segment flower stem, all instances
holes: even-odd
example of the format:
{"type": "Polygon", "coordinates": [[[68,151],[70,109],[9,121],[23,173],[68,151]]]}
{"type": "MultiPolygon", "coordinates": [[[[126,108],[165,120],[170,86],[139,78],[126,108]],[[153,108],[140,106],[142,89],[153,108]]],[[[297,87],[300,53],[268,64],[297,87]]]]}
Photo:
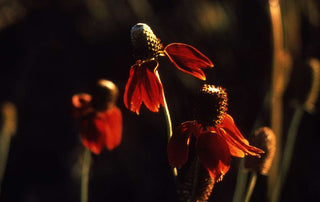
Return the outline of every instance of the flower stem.
{"type": "Polygon", "coordinates": [[[1,195],[1,187],[4,175],[8,157],[10,146],[11,138],[15,135],[16,131],[17,119],[17,114],[15,105],[9,102],[6,102],[2,104],[0,111],[3,118],[2,123],[2,125],[0,125],[1,130],[0,131],[0,197],[1,195]]]}
{"type": "MultiPolygon", "coordinates": [[[[163,89],[163,97],[164,107],[163,105],[164,111],[167,127],[167,135],[168,135],[167,137],[168,143],[172,135],[172,123],[169,109],[167,103],[164,91],[163,89]]],[[[172,168],[173,175],[175,179],[176,182],[176,178],[178,174],[176,168],[172,168]]],[[[156,74],[160,82],[161,82],[160,76],[157,70],[156,73],[156,74]]]]}
{"type": "Polygon", "coordinates": [[[245,199],[245,202],[249,202],[251,197],[256,184],[257,177],[257,173],[255,172],[254,171],[251,175],[249,183],[249,185],[245,199]]]}
{"type": "Polygon", "coordinates": [[[244,158],[243,160],[242,158],[239,166],[237,178],[235,192],[233,198],[233,202],[237,202],[242,200],[244,195],[245,189],[247,178],[247,172],[244,172],[244,158]]]}
{"type": "Polygon", "coordinates": [[[88,202],[88,189],[89,175],[91,160],[91,154],[90,150],[86,149],[85,150],[83,160],[82,174],[81,179],[81,202],[88,202]]]}
{"type": "Polygon", "coordinates": [[[281,192],[282,187],[286,178],[287,173],[290,166],[294,148],[296,137],[298,132],[299,124],[303,116],[304,112],[303,106],[299,106],[295,111],[291,123],[289,127],[288,134],[285,147],[284,146],[284,151],[282,159],[282,164],[278,179],[275,185],[274,191],[272,195],[272,199],[271,201],[275,202],[279,201],[279,197],[281,192]]]}

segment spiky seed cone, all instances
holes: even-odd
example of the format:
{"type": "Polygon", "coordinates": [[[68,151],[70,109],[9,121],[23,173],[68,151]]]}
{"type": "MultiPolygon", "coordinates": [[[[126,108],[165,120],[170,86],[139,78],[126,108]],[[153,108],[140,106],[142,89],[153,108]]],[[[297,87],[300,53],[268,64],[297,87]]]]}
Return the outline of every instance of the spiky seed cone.
{"type": "Polygon", "coordinates": [[[271,129],[267,127],[263,127],[256,130],[254,134],[250,140],[250,144],[261,149],[265,151],[265,153],[261,155],[261,158],[258,158],[250,156],[246,156],[245,159],[245,168],[251,171],[253,171],[259,173],[263,175],[268,175],[275,153],[276,149],[276,139],[275,135],[271,129]]]}
{"type": "Polygon", "coordinates": [[[92,104],[93,108],[97,111],[104,111],[114,106],[117,99],[119,90],[118,89],[116,85],[112,82],[108,80],[102,79],[101,79],[93,86],[91,94],[92,96],[92,104]]]}
{"type": "Polygon", "coordinates": [[[162,45],[160,41],[156,36],[148,25],[143,23],[138,23],[131,28],[131,39],[133,47],[133,55],[136,60],[144,60],[153,58],[158,56],[158,52],[162,49],[162,45]]]}
{"type": "Polygon", "coordinates": [[[195,110],[195,119],[205,127],[208,126],[214,126],[220,123],[223,116],[225,112],[226,114],[228,102],[227,94],[224,89],[220,87],[216,87],[213,85],[204,84],[201,90],[196,103],[195,110]]]}

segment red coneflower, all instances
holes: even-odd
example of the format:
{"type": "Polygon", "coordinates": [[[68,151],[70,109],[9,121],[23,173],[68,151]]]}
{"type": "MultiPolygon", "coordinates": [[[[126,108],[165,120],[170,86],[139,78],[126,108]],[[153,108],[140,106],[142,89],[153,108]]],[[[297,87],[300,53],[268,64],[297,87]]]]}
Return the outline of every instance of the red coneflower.
{"type": "Polygon", "coordinates": [[[160,41],[156,36],[148,25],[142,23],[138,23],[131,28],[131,38],[133,46],[134,57],[136,58],[136,63],[131,67],[128,81],[125,88],[124,99],[124,103],[127,108],[133,112],[139,113],[142,102],[144,102],[149,111],[158,112],[160,105],[164,106],[163,87],[161,82],[157,73],[158,63],[158,56],[167,56],[174,65],[180,70],[191,75],[203,80],[207,79],[202,69],[213,67],[212,61],[195,48],[189,45],[180,43],[171,43],[164,48],[160,41]]]}
{"type": "Polygon", "coordinates": [[[247,155],[255,156],[259,157],[264,152],[256,147],[250,146],[248,142],[242,135],[235,124],[233,118],[227,113],[227,93],[220,87],[205,84],[201,91],[195,111],[195,120],[182,123],[175,131],[168,144],[167,151],[169,163],[174,167],[181,168],[190,160],[190,148],[195,152],[195,156],[198,157],[203,166],[208,172],[213,182],[213,183],[222,180],[223,176],[228,172],[230,166],[231,156],[240,157],[247,155]]]}
{"type": "Polygon", "coordinates": [[[101,150],[105,147],[110,151],[119,145],[121,141],[122,131],[122,117],[120,109],[116,107],[115,102],[118,95],[118,89],[114,83],[108,80],[101,79],[97,83],[91,94],[82,93],[73,95],[72,99],[72,103],[74,108],[74,117],[80,119],[80,127],[79,129],[82,141],[85,147],[86,147],[96,154],[100,154],[101,150]]]}

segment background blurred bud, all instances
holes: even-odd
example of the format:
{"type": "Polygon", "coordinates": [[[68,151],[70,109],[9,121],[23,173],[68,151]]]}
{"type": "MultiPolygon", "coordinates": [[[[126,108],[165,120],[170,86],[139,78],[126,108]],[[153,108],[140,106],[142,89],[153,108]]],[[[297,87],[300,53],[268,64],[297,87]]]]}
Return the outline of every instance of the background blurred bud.
{"type": "Polygon", "coordinates": [[[275,153],[276,149],[276,138],[274,133],[270,128],[266,127],[262,127],[262,128],[257,129],[251,139],[250,144],[261,149],[265,151],[265,153],[261,155],[261,158],[258,158],[250,156],[246,156],[245,159],[245,168],[251,171],[254,171],[263,175],[268,175],[275,153]]]}
{"type": "Polygon", "coordinates": [[[114,106],[115,103],[117,99],[119,90],[118,89],[116,85],[112,82],[108,80],[102,79],[101,79],[93,86],[91,96],[92,94],[92,105],[95,110],[100,111],[104,111],[114,106]]]}

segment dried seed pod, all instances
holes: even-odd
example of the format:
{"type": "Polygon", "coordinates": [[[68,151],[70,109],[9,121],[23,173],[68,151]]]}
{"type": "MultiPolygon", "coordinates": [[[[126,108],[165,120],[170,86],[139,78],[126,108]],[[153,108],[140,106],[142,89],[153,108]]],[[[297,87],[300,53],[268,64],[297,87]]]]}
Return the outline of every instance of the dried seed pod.
{"type": "Polygon", "coordinates": [[[266,152],[260,156],[262,158],[258,158],[250,156],[246,156],[245,159],[245,168],[251,171],[253,171],[259,173],[263,175],[268,175],[275,153],[276,149],[276,137],[272,130],[270,128],[266,127],[262,127],[255,131],[255,132],[251,139],[250,144],[256,147],[260,148],[266,152]]]}
{"type": "Polygon", "coordinates": [[[158,56],[159,52],[162,48],[162,45],[160,41],[156,36],[148,25],[143,23],[138,23],[131,28],[131,39],[133,47],[133,55],[136,60],[144,60],[153,58],[158,56]]]}
{"type": "Polygon", "coordinates": [[[116,85],[112,82],[108,80],[102,79],[100,79],[95,85],[92,89],[91,95],[92,99],[92,105],[95,110],[100,111],[104,111],[114,106],[117,99],[119,90],[118,89],[116,85]]]}

